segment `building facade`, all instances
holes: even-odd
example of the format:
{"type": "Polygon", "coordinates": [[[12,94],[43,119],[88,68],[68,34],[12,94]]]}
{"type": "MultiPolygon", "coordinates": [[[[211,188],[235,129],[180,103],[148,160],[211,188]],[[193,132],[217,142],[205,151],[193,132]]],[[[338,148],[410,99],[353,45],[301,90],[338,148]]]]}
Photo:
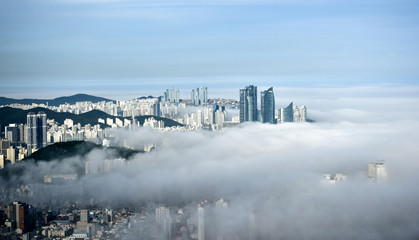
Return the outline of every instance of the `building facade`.
{"type": "Polygon", "coordinates": [[[273,87],[272,87],[267,90],[261,92],[261,112],[262,122],[265,123],[270,123],[274,124],[275,122],[275,100],[273,91],[273,87]]]}
{"type": "Polygon", "coordinates": [[[30,112],[27,116],[27,144],[28,154],[31,154],[33,149],[39,149],[45,147],[47,144],[47,115],[43,112],[38,112],[38,114],[36,114],[32,112],[30,112]]]}
{"type": "Polygon", "coordinates": [[[257,87],[252,85],[250,85],[243,89],[240,89],[240,122],[252,121],[256,121],[258,120],[257,99],[257,87]]]}

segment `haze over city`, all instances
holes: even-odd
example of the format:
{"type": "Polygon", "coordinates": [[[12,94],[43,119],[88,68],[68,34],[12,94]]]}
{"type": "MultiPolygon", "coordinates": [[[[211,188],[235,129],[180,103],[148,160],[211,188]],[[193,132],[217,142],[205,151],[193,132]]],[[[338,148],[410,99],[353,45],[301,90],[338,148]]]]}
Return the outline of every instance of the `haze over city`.
{"type": "Polygon", "coordinates": [[[296,0],[213,0],[207,1],[177,0],[139,1],[129,0],[2,0],[0,8],[0,239],[101,239],[210,240],[341,239],[419,239],[419,155],[417,149],[419,138],[419,2],[411,0],[320,1],[296,0]]]}

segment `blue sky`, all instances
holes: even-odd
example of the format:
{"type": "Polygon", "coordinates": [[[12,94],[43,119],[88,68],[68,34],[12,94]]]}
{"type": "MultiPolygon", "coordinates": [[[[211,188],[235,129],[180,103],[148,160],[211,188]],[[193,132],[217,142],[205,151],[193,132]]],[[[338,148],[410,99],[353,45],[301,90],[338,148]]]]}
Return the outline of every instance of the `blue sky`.
{"type": "Polygon", "coordinates": [[[394,84],[399,85],[417,85],[419,81],[419,2],[404,0],[325,1],[292,0],[246,0],[178,1],[106,0],[2,0],[0,6],[0,95],[13,97],[52,96],[82,92],[107,94],[111,98],[113,90],[121,95],[124,91],[144,93],[149,89],[151,94],[171,86],[187,89],[203,85],[213,88],[239,88],[249,84],[265,86],[304,87],[323,87],[394,84]]]}

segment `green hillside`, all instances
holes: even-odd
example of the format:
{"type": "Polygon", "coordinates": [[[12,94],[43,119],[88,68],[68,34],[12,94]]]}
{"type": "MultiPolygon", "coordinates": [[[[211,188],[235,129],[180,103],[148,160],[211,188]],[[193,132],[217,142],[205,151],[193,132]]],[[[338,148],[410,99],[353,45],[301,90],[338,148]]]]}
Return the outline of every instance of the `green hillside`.
{"type": "Polygon", "coordinates": [[[39,150],[28,156],[21,161],[25,161],[31,159],[35,161],[45,161],[58,160],[71,157],[78,156],[84,156],[88,153],[94,149],[106,149],[113,150],[117,156],[122,158],[129,159],[134,155],[144,151],[140,151],[121,147],[104,147],[95,143],[86,141],[72,141],[66,142],[55,143],[39,150]]]}
{"type": "Polygon", "coordinates": [[[184,125],[178,122],[171,119],[150,115],[144,115],[142,116],[138,116],[134,118],[139,121],[141,125],[143,125],[145,121],[145,119],[151,118],[151,117],[157,120],[157,121],[161,121],[161,119],[164,123],[164,126],[167,127],[180,126],[184,126],[184,125]]]}
{"type": "MultiPolygon", "coordinates": [[[[29,162],[48,162],[54,160],[63,161],[64,159],[79,156],[83,159],[88,153],[95,149],[105,149],[109,150],[112,155],[108,157],[119,158],[123,158],[128,160],[136,154],[140,153],[144,153],[144,151],[135,150],[121,147],[104,147],[100,145],[90,142],[82,141],[73,141],[67,142],[56,143],[48,146],[39,150],[17,163],[13,165],[7,165],[4,169],[0,170],[0,176],[4,179],[13,179],[13,177],[20,176],[25,173],[27,165],[24,163],[29,162]]],[[[84,175],[84,165],[83,163],[80,165],[74,165],[75,169],[77,169],[77,173],[80,175],[84,175]]]]}

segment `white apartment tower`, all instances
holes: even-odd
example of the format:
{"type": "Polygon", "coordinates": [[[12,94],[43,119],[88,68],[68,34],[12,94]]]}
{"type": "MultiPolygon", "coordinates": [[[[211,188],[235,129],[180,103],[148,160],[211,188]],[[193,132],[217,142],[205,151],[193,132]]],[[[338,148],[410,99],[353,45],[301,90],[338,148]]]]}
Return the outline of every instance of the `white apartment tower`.
{"type": "Polygon", "coordinates": [[[198,240],[205,240],[205,211],[202,204],[203,203],[199,204],[198,205],[198,240]]]}
{"type": "Polygon", "coordinates": [[[369,163],[368,166],[368,177],[376,181],[383,181],[387,179],[388,175],[386,168],[384,165],[384,163],[369,163]]]}

